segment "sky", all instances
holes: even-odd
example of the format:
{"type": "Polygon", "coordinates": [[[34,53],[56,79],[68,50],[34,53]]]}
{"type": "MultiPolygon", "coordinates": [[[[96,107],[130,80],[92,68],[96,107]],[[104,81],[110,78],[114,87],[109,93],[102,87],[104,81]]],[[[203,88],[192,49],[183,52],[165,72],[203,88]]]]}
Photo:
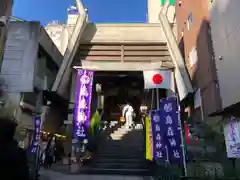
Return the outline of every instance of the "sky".
{"type": "MultiPolygon", "coordinates": [[[[112,0],[83,0],[84,5],[88,10],[89,18],[91,22],[100,23],[142,23],[146,22],[147,8],[147,0],[118,0],[120,1],[112,0]]],[[[44,26],[53,20],[57,20],[62,23],[66,22],[67,14],[67,9],[70,5],[74,4],[75,0],[15,0],[13,10],[13,16],[27,20],[36,20],[41,22],[44,26]]]]}

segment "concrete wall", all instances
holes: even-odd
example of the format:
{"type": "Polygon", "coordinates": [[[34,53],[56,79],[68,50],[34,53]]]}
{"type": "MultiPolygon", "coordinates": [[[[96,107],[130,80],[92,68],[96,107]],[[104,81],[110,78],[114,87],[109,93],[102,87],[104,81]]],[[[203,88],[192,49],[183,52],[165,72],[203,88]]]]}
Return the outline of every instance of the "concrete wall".
{"type": "Polygon", "coordinates": [[[40,44],[47,53],[58,66],[60,66],[62,61],[62,56],[61,52],[56,46],[52,40],[49,36],[45,29],[42,27],[41,26],[40,33],[39,42],[40,44]]]}
{"type": "Polygon", "coordinates": [[[39,41],[40,29],[40,23],[36,22],[19,22],[15,21],[9,23],[9,30],[5,48],[2,66],[1,71],[1,78],[4,84],[5,90],[9,92],[32,92],[33,90],[35,64],[37,59],[39,41]]]}
{"type": "Polygon", "coordinates": [[[63,24],[53,23],[48,24],[45,29],[52,40],[57,47],[59,51],[60,51],[63,56],[65,52],[68,44],[68,42],[71,36],[76,25],[76,21],[77,21],[79,15],[76,15],[68,14],[67,24],[63,24]]]}
{"type": "Polygon", "coordinates": [[[212,59],[212,55],[213,51],[212,46],[211,37],[209,33],[210,31],[209,21],[208,16],[209,18],[208,0],[196,1],[188,0],[184,0],[181,5],[176,5],[176,17],[178,33],[178,42],[183,46],[184,52],[182,52],[185,57],[186,64],[188,68],[194,87],[201,90],[201,97],[202,104],[204,111],[205,116],[218,110],[221,109],[221,102],[216,82],[217,78],[215,64],[212,59]],[[188,19],[191,12],[192,14],[192,23],[188,19]]]}
{"type": "MultiPolygon", "coordinates": [[[[5,103],[4,107],[0,108],[0,116],[5,116],[16,119],[20,128],[33,128],[32,113],[36,111],[38,95],[40,94],[35,92],[34,88],[43,89],[44,85],[44,76],[48,75],[53,79],[53,73],[47,71],[46,61],[54,61],[60,67],[62,57],[60,53],[49,37],[41,27],[39,22],[25,22],[15,21],[10,23],[9,27],[9,31],[6,44],[3,63],[1,71],[2,88],[4,88],[4,93],[1,99],[5,103]],[[26,95],[31,102],[22,101],[26,95]],[[20,106],[25,107],[24,111],[20,106]],[[41,56],[37,56],[40,52],[41,56]],[[40,45],[44,47],[39,48],[40,45]]],[[[57,130],[62,119],[61,110],[54,105],[49,110],[43,127],[47,130],[53,132],[57,130]]],[[[51,89],[50,82],[48,89],[51,89]]],[[[56,79],[56,72],[54,77],[56,79]]]]}
{"type": "Polygon", "coordinates": [[[216,63],[217,73],[220,91],[222,102],[222,107],[224,108],[236,103],[240,101],[240,90],[239,92],[240,84],[239,78],[240,76],[240,70],[239,72],[240,64],[240,52],[239,54],[240,38],[239,34],[240,28],[240,23],[239,14],[240,0],[232,0],[218,1],[216,0],[212,3],[210,12],[211,30],[212,37],[216,63]]]}
{"type": "Polygon", "coordinates": [[[164,35],[159,24],[91,24],[91,23],[87,25],[86,29],[85,29],[81,39],[81,43],[87,43],[92,42],[90,43],[99,42],[151,42],[166,42],[165,36],[164,35]]]}
{"type": "MultiPolygon", "coordinates": [[[[161,3],[161,0],[148,0],[148,23],[159,23],[159,14],[163,6],[161,3]]],[[[175,6],[170,6],[168,10],[167,16],[170,23],[173,23],[174,22],[175,10],[175,6]]],[[[168,1],[170,0],[165,0],[168,1]]]]}
{"type": "Polygon", "coordinates": [[[61,53],[63,55],[66,49],[67,48],[64,48],[63,38],[64,40],[64,38],[67,34],[67,32],[65,32],[66,26],[63,24],[48,24],[45,29],[49,36],[52,40],[53,42],[61,53]]]}
{"type": "Polygon", "coordinates": [[[4,47],[7,34],[7,28],[6,24],[8,17],[10,17],[12,13],[12,9],[13,1],[11,0],[1,0],[0,13],[0,68],[2,63],[3,57],[4,47]]]}
{"type": "Polygon", "coordinates": [[[148,23],[159,23],[159,13],[162,7],[161,5],[161,1],[159,0],[148,0],[148,23]]]}

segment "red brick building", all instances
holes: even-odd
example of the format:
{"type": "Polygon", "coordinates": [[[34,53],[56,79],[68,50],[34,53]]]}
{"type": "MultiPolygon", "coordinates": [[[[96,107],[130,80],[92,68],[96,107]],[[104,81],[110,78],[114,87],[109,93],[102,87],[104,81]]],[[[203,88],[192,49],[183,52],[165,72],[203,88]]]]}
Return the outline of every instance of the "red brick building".
{"type": "MultiPolygon", "coordinates": [[[[209,0],[199,0],[195,1],[191,0],[176,0],[176,18],[178,33],[177,31],[177,36],[180,48],[185,59],[192,81],[193,85],[196,90],[200,90],[200,100],[198,104],[202,104],[203,113],[201,113],[201,108],[196,108],[195,107],[196,111],[191,111],[198,113],[194,117],[201,120],[202,114],[206,118],[210,114],[217,111],[217,110],[221,109],[221,102],[218,85],[216,69],[214,58],[213,47],[212,49],[211,31],[209,23],[209,0]]],[[[197,98],[197,95],[194,97],[197,98]]]]}

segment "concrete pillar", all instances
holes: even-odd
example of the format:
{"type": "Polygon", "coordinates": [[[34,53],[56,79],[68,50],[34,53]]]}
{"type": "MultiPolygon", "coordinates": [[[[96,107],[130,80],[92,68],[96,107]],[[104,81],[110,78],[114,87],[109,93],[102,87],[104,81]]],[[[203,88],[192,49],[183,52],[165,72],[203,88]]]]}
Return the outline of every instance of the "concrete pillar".
{"type": "MultiPolygon", "coordinates": [[[[72,137],[73,123],[74,113],[70,113],[72,114],[68,114],[68,118],[67,122],[68,122],[66,126],[67,126],[66,128],[67,138],[64,146],[65,148],[65,152],[67,153],[71,152],[72,146],[72,137]]],[[[72,103],[69,104],[69,109],[73,109],[75,104],[75,94],[77,73],[74,71],[73,70],[72,75],[70,90],[70,100],[68,100],[72,103]]]]}

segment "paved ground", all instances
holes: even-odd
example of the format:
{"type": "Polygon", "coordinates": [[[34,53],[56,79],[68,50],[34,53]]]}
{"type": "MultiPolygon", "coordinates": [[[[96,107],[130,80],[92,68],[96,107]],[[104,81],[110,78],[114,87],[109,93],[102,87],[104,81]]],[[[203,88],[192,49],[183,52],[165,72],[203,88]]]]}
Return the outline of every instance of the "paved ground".
{"type": "Polygon", "coordinates": [[[145,180],[149,179],[150,180],[150,178],[137,177],[131,176],[121,176],[103,175],[71,175],[63,173],[55,172],[51,170],[46,170],[42,169],[40,172],[40,180],[145,180]]]}

